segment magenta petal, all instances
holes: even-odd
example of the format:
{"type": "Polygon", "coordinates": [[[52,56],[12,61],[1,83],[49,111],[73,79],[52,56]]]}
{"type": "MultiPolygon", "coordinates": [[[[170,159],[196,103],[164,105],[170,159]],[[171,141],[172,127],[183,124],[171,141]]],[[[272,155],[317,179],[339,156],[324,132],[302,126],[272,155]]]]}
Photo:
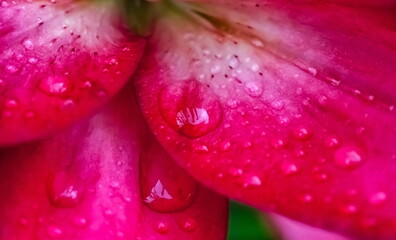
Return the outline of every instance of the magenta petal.
{"type": "Polygon", "coordinates": [[[144,49],[145,41],[130,34],[122,23],[113,3],[90,3],[79,1],[2,1],[0,5],[0,145],[7,145],[37,138],[64,127],[97,109],[121,88],[134,71],[144,49]]]}
{"type": "Polygon", "coordinates": [[[49,239],[86,240],[143,239],[224,239],[226,234],[227,212],[227,199],[211,192],[196,182],[176,165],[146,130],[129,88],[110,105],[88,121],[50,139],[27,145],[3,150],[0,155],[0,213],[0,239],[18,240],[49,239]]]}
{"type": "Polygon", "coordinates": [[[244,1],[234,5],[229,1],[227,5],[215,4],[188,5],[195,18],[194,22],[174,16],[159,21],[149,47],[152,51],[146,55],[136,83],[143,111],[151,127],[162,144],[192,175],[219,192],[268,211],[274,211],[300,221],[362,239],[394,239],[396,235],[396,187],[393,183],[396,157],[395,138],[396,45],[395,5],[337,4],[331,2],[305,1],[244,1]]]}

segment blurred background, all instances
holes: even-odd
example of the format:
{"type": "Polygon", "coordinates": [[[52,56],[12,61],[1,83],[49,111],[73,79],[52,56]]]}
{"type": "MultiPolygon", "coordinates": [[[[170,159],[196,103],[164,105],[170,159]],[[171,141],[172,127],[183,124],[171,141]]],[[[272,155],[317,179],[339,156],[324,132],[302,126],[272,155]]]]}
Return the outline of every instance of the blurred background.
{"type": "Polygon", "coordinates": [[[228,237],[227,240],[280,240],[282,239],[276,231],[276,228],[272,224],[270,220],[266,218],[264,214],[259,211],[255,210],[255,209],[234,201],[230,201],[228,237]]]}

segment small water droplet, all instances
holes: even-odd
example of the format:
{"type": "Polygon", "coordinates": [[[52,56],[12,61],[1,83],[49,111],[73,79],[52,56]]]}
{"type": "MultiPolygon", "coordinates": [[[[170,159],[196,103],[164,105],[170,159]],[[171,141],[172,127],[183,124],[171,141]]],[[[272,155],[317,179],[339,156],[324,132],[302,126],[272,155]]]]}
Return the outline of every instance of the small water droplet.
{"type": "Polygon", "coordinates": [[[47,235],[52,238],[59,238],[63,236],[63,230],[60,228],[56,226],[49,226],[47,229],[47,235]]]}
{"type": "Polygon", "coordinates": [[[17,66],[13,65],[6,65],[5,67],[5,71],[10,74],[14,74],[19,70],[17,66]]]}
{"type": "Polygon", "coordinates": [[[169,225],[167,223],[160,221],[162,222],[158,222],[155,227],[155,228],[157,232],[163,234],[167,233],[169,229],[169,225]]]}
{"type": "Polygon", "coordinates": [[[309,128],[301,126],[293,130],[293,137],[298,140],[307,140],[312,136],[312,132],[309,128]]]}
{"type": "Polygon", "coordinates": [[[312,67],[309,67],[308,70],[313,76],[316,76],[317,74],[317,69],[312,67]]]}
{"type": "Polygon", "coordinates": [[[220,143],[219,150],[225,152],[230,150],[231,148],[231,142],[227,141],[224,141],[220,143]]]}
{"type": "Polygon", "coordinates": [[[340,167],[346,169],[354,169],[358,167],[363,163],[363,159],[361,151],[358,148],[354,147],[343,147],[335,151],[334,158],[335,164],[340,167]]]}
{"type": "Polygon", "coordinates": [[[340,143],[339,139],[335,137],[327,137],[324,139],[324,143],[325,147],[329,148],[330,149],[334,149],[338,147],[339,147],[340,143]]]}
{"type": "Polygon", "coordinates": [[[102,98],[106,97],[108,95],[106,90],[101,89],[97,91],[96,92],[96,96],[102,98]]]}
{"type": "Polygon", "coordinates": [[[183,222],[182,223],[182,228],[184,231],[191,232],[195,230],[197,225],[197,223],[195,219],[193,218],[189,218],[187,219],[183,222]]]}
{"type": "Polygon", "coordinates": [[[52,95],[61,95],[69,91],[71,87],[71,83],[70,82],[66,77],[62,76],[46,76],[41,79],[39,83],[39,87],[45,94],[52,95]]]}
{"type": "Polygon", "coordinates": [[[246,83],[244,89],[247,94],[252,97],[260,97],[263,93],[264,92],[263,88],[260,83],[252,81],[250,81],[246,83]]]}
{"type": "Polygon", "coordinates": [[[382,192],[378,192],[374,194],[373,194],[370,198],[369,200],[370,204],[375,205],[379,205],[385,202],[387,198],[387,197],[386,193],[382,192]]]}
{"type": "Polygon", "coordinates": [[[8,109],[14,109],[18,108],[19,104],[17,100],[13,99],[9,99],[5,101],[5,105],[4,107],[8,109]]]}
{"type": "Polygon", "coordinates": [[[274,139],[271,141],[271,145],[274,149],[278,149],[277,150],[285,148],[286,143],[285,142],[283,139],[274,139]]]}
{"type": "Polygon", "coordinates": [[[21,217],[19,220],[19,222],[20,226],[25,227],[27,226],[29,222],[28,221],[25,217],[21,217]]]}
{"type": "Polygon", "coordinates": [[[37,64],[38,63],[38,59],[34,57],[30,57],[28,60],[29,63],[33,64],[37,64]]]}
{"type": "Polygon", "coordinates": [[[251,69],[253,72],[257,72],[260,68],[261,67],[257,64],[253,64],[251,67],[251,69]]]}
{"type": "Polygon", "coordinates": [[[233,69],[237,67],[239,64],[239,60],[237,56],[233,56],[230,60],[229,63],[229,67],[233,69]]]}
{"type": "Polygon", "coordinates": [[[258,187],[262,185],[262,181],[261,180],[258,176],[254,175],[249,175],[244,178],[243,186],[244,188],[253,187],[258,187]]]}
{"type": "Polygon", "coordinates": [[[209,88],[196,81],[180,81],[167,87],[161,91],[160,98],[160,106],[161,114],[171,127],[181,134],[191,138],[196,138],[204,135],[218,127],[222,117],[222,109],[215,95],[211,93],[209,88]]]}
{"type": "Polygon", "coordinates": [[[283,174],[288,176],[296,174],[300,171],[298,167],[296,167],[298,166],[292,163],[285,163],[281,165],[281,170],[283,174]]]}
{"type": "Polygon", "coordinates": [[[358,207],[356,205],[352,204],[345,204],[347,205],[343,205],[341,208],[341,212],[345,214],[356,214],[358,211],[358,207]]]}
{"type": "Polygon", "coordinates": [[[228,171],[230,175],[234,177],[239,176],[243,174],[243,170],[240,168],[230,167],[228,171]]]}
{"type": "Polygon", "coordinates": [[[276,110],[281,111],[284,107],[284,102],[282,101],[274,101],[270,104],[272,105],[270,106],[276,110]]]}
{"type": "Polygon", "coordinates": [[[309,203],[313,202],[314,199],[312,195],[310,194],[304,194],[300,197],[300,201],[303,203],[309,203]]]}
{"type": "Polygon", "coordinates": [[[22,43],[22,44],[25,48],[25,49],[29,50],[33,50],[34,46],[33,42],[31,42],[33,41],[29,39],[25,39],[22,43]]]}
{"type": "Polygon", "coordinates": [[[86,227],[88,223],[87,219],[83,217],[75,217],[73,220],[73,225],[77,227],[86,227]]]}
{"type": "Polygon", "coordinates": [[[68,208],[77,206],[82,200],[82,198],[85,192],[85,186],[82,179],[80,179],[72,173],[70,173],[63,171],[56,171],[58,172],[53,172],[48,175],[46,186],[47,194],[52,205],[56,207],[63,208],[68,208]]]}

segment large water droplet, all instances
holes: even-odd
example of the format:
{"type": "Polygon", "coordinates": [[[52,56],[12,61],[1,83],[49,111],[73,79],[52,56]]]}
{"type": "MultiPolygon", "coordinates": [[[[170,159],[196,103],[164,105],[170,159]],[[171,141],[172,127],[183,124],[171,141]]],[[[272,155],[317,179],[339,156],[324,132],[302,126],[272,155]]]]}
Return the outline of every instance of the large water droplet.
{"type": "Polygon", "coordinates": [[[47,76],[42,78],[39,83],[39,87],[45,94],[52,95],[61,95],[65,93],[70,90],[71,86],[71,85],[70,81],[65,77],[63,76],[59,76],[55,75],[57,76],[47,76]]]}
{"type": "Polygon", "coordinates": [[[296,164],[290,163],[285,163],[281,165],[281,170],[283,174],[288,176],[291,175],[297,174],[300,171],[296,164]]]}
{"type": "Polygon", "coordinates": [[[77,206],[81,201],[85,192],[85,185],[82,179],[80,179],[72,173],[64,171],[59,171],[50,173],[47,180],[46,187],[47,194],[52,205],[56,207],[63,208],[68,208],[77,206]]]}
{"type": "Polygon", "coordinates": [[[349,146],[347,147],[342,147],[337,150],[336,151],[334,155],[334,161],[336,165],[342,168],[347,169],[354,169],[359,166],[363,163],[363,159],[362,155],[361,150],[355,147],[349,146]]]}
{"type": "Polygon", "coordinates": [[[216,95],[213,94],[209,88],[196,81],[190,80],[179,81],[163,89],[160,94],[160,101],[159,101],[161,113],[163,117],[173,129],[186,136],[192,138],[200,137],[215,129],[220,123],[222,116],[222,109],[216,95]]]}
{"type": "Polygon", "coordinates": [[[142,153],[140,164],[140,187],[142,199],[145,205],[149,207],[152,210],[159,212],[174,212],[179,211],[191,205],[195,198],[198,188],[196,181],[183,171],[180,167],[176,165],[167,153],[160,147],[158,143],[154,142],[151,146],[142,153]]]}

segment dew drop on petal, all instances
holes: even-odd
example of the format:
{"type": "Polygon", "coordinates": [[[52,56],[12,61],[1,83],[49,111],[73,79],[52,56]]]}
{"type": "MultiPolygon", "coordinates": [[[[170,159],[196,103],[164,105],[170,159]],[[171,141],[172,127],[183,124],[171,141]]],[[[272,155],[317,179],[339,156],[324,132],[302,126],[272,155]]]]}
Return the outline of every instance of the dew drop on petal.
{"type": "Polygon", "coordinates": [[[382,192],[378,192],[374,194],[373,194],[370,198],[369,200],[370,204],[375,205],[379,205],[385,202],[387,198],[387,197],[386,193],[382,192]]]}
{"type": "Polygon", "coordinates": [[[161,113],[166,122],[174,129],[181,134],[191,138],[197,138],[203,136],[218,127],[222,117],[222,109],[216,96],[211,92],[209,88],[194,80],[187,80],[185,81],[179,81],[163,89],[160,94],[160,107],[161,113]]]}
{"type": "Polygon", "coordinates": [[[59,208],[68,208],[77,206],[82,200],[83,196],[85,192],[85,185],[81,179],[80,179],[72,173],[70,173],[63,171],[59,171],[50,173],[47,179],[46,185],[46,189],[48,197],[52,205],[59,208]]]}
{"type": "Polygon", "coordinates": [[[195,219],[193,218],[190,218],[186,219],[186,220],[182,222],[182,228],[184,231],[191,232],[195,230],[197,226],[197,223],[195,219]]]}
{"type": "Polygon", "coordinates": [[[47,235],[52,238],[59,238],[63,236],[63,230],[60,228],[56,226],[52,226],[52,225],[47,228],[47,235]]]}
{"type": "Polygon", "coordinates": [[[293,130],[293,137],[298,140],[305,140],[309,139],[312,135],[312,131],[309,128],[305,127],[299,127],[293,130]]]}
{"type": "Polygon", "coordinates": [[[41,79],[39,83],[39,89],[48,95],[61,95],[69,91],[71,87],[71,83],[70,82],[66,77],[62,76],[46,76],[41,79]]]}
{"type": "Polygon", "coordinates": [[[254,175],[249,175],[251,176],[247,176],[244,178],[243,185],[244,188],[253,187],[258,187],[262,185],[262,181],[261,180],[258,176],[254,175]]]}
{"type": "Polygon", "coordinates": [[[283,174],[288,176],[296,174],[299,172],[299,168],[295,164],[291,163],[285,163],[281,165],[281,170],[283,174]]]}
{"type": "Polygon", "coordinates": [[[158,233],[163,234],[167,233],[169,229],[169,225],[165,222],[161,222],[163,221],[159,222],[155,225],[155,229],[158,233]]]}
{"type": "Polygon", "coordinates": [[[362,165],[363,161],[362,153],[361,152],[358,148],[354,147],[348,147],[350,146],[346,147],[342,147],[336,150],[334,156],[334,161],[337,166],[344,169],[354,169],[362,165]]]}
{"type": "Polygon", "coordinates": [[[180,211],[190,206],[193,202],[197,194],[198,188],[197,182],[189,175],[180,169],[177,165],[173,165],[173,161],[162,148],[155,144],[154,146],[142,152],[140,163],[140,190],[143,203],[149,208],[154,211],[163,213],[180,211]]]}
{"type": "Polygon", "coordinates": [[[29,39],[25,39],[22,43],[22,44],[25,48],[25,49],[29,50],[33,50],[34,46],[33,42],[31,42],[33,41],[29,39]]]}

